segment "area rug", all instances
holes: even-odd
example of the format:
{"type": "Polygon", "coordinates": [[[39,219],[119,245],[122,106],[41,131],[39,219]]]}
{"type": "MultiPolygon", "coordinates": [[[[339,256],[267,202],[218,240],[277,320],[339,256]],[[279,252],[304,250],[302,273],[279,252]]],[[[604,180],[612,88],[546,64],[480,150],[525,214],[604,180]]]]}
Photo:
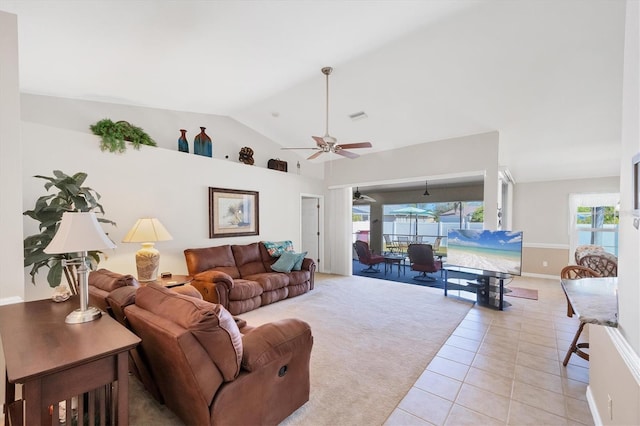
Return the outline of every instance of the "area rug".
{"type": "MultiPolygon", "coordinates": [[[[275,303],[241,315],[250,325],[257,325],[288,317],[299,318],[310,323],[314,338],[310,369],[311,379],[310,401],[286,419],[282,425],[382,425],[472,306],[470,302],[444,297],[441,290],[418,286],[402,285],[377,279],[316,274],[315,289],[300,296],[275,303]]],[[[135,425],[176,425],[176,418],[164,407],[158,405],[142,388],[130,391],[130,424],[135,425]]]]}
{"type": "Polygon", "coordinates": [[[538,291],[535,289],[530,289],[514,287],[508,287],[509,292],[505,292],[505,296],[520,298],[535,300],[538,300],[538,291]]]}

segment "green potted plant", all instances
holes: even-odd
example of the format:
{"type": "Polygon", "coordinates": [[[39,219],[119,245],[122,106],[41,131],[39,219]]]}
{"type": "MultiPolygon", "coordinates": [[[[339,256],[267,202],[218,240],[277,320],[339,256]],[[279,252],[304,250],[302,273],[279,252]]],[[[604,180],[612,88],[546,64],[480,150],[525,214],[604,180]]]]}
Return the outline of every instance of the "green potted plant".
{"type": "MultiPolygon", "coordinates": [[[[35,284],[35,276],[42,267],[48,267],[47,281],[51,287],[57,287],[61,282],[63,272],[73,294],[77,293],[77,276],[74,265],[63,266],[62,259],[72,259],[74,255],[66,254],[48,254],[43,251],[54,237],[64,212],[71,211],[78,211],[82,212],[93,211],[97,213],[104,214],[103,206],[98,202],[101,195],[91,188],[82,186],[87,177],[87,173],[79,172],[71,176],[55,169],[53,177],[37,175],[33,176],[47,181],[44,186],[47,191],[54,187],[58,189],[58,193],[53,193],[39,197],[33,209],[22,213],[39,222],[39,233],[24,238],[24,267],[32,266],[30,272],[32,284],[35,284]]],[[[89,256],[93,267],[100,262],[100,251],[89,251],[89,256]]],[[[117,225],[113,221],[98,217],[99,222],[117,225]]]]}
{"type": "Polygon", "coordinates": [[[130,142],[135,149],[139,149],[140,145],[157,146],[156,142],[141,128],[133,125],[126,121],[120,121],[114,122],[109,119],[103,119],[90,126],[91,131],[96,135],[101,136],[101,142],[100,147],[102,151],[116,152],[121,153],[126,150],[126,142],[130,142]]]}

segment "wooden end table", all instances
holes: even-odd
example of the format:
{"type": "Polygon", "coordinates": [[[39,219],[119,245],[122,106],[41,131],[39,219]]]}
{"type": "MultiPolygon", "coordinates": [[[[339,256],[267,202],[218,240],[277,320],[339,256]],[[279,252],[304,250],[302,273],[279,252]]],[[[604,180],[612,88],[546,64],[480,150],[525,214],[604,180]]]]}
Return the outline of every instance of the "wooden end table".
{"type": "MultiPolygon", "coordinates": [[[[6,361],[5,408],[15,402],[15,383],[23,385],[25,425],[51,424],[50,406],[54,405],[56,414],[58,403],[104,387],[117,382],[117,391],[106,393],[113,396],[112,402],[117,424],[128,425],[128,351],[139,343],[140,339],[111,317],[104,315],[94,321],[78,324],[65,324],[65,317],[80,305],[78,295],[65,302],[55,303],[51,299],[0,306],[0,330],[6,361]]],[[[9,415],[5,414],[5,425],[9,425],[9,415]]]]}
{"type": "MultiPolygon", "coordinates": [[[[159,277],[154,281],[150,281],[168,288],[180,286],[188,284],[193,281],[193,277],[185,275],[172,275],[171,277],[163,278],[159,277]]],[[[142,283],[145,284],[147,283],[142,283]]]]}

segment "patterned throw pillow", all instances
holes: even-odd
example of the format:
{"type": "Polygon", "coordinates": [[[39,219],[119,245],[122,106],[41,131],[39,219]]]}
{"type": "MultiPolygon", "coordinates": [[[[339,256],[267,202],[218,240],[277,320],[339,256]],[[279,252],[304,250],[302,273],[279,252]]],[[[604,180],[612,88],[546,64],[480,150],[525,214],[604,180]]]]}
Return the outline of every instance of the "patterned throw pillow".
{"type": "Polygon", "coordinates": [[[263,241],[264,246],[271,257],[279,257],[282,253],[287,252],[294,252],[292,241],[288,240],[283,241],[275,242],[263,241]]]}

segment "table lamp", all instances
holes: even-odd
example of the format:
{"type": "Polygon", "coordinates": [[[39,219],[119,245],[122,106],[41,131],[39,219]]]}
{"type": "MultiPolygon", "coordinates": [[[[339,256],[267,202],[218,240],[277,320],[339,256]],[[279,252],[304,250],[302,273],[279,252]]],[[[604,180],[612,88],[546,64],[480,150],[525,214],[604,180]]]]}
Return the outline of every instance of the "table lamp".
{"type": "Polygon", "coordinates": [[[65,319],[65,323],[82,323],[92,321],[101,316],[101,311],[97,308],[88,306],[88,251],[111,249],[117,247],[104,232],[99,224],[94,212],[65,212],[55,235],[43,252],[50,254],[79,253],[79,257],[71,260],[62,259],[63,266],[70,265],[78,265],[77,269],[79,286],[80,308],[73,311],[65,319]]]}
{"type": "Polygon", "coordinates": [[[142,243],[142,248],[136,252],[136,264],[138,276],[138,281],[145,282],[156,280],[159,267],[159,261],[160,255],[158,250],[154,246],[154,242],[161,241],[172,240],[173,238],[157,218],[142,218],[137,220],[133,227],[131,228],[122,241],[125,242],[138,242],[142,243]]]}

